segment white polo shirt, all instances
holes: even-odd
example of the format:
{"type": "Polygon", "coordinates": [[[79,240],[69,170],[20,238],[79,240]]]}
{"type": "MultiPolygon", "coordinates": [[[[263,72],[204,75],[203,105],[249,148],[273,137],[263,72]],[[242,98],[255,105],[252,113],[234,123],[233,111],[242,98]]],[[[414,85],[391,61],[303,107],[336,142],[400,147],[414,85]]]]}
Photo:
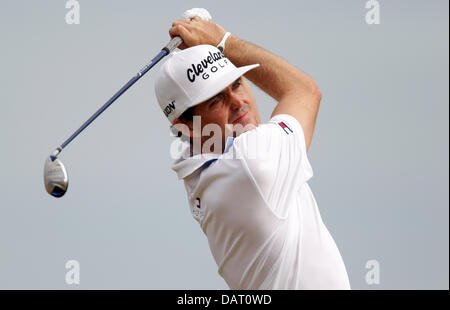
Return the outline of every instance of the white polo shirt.
{"type": "Polygon", "coordinates": [[[198,155],[184,159],[190,150],[187,145],[182,156],[174,162],[172,168],[184,182],[192,215],[199,223],[207,238],[213,256],[218,266],[218,272],[232,289],[350,289],[347,272],[339,251],[332,237],[322,221],[316,202],[307,181],[314,175],[307,157],[304,134],[300,124],[292,115],[280,114],[273,117],[270,121],[227,141],[225,152],[221,154],[198,155]]]}

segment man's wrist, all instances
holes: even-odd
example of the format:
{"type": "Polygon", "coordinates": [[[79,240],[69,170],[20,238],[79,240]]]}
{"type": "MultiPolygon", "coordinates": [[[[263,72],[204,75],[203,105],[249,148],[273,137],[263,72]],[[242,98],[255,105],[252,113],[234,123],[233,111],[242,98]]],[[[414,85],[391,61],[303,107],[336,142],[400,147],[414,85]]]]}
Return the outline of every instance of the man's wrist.
{"type": "Polygon", "coordinates": [[[225,45],[227,40],[231,34],[229,33],[231,32],[226,32],[222,39],[217,46],[218,50],[219,49],[223,54],[225,50],[225,45]]]}

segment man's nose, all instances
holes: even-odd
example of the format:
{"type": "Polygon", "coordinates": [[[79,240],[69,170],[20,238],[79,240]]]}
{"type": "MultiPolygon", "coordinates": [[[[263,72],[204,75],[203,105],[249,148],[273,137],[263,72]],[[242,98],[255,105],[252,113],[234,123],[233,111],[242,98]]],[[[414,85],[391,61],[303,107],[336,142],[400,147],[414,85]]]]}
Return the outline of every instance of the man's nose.
{"type": "Polygon", "coordinates": [[[230,102],[230,108],[233,109],[240,109],[245,103],[244,98],[241,96],[240,95],[231,93],[229,96],[230,102]]]}

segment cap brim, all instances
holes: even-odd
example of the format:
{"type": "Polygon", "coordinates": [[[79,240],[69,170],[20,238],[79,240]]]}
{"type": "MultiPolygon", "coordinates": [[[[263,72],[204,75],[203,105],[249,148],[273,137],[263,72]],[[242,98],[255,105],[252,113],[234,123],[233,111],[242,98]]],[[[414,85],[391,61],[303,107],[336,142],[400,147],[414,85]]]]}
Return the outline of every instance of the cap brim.
{"type": "Polygon", "coordinates": [[[190,107],[194,106],[203,102],[213,97],[223,90],[240,77],[250,70],[255,68],[259,66],[259,63],[250,65],[239,67],[221,77],[213,87],[209,87],[206,89],[195,98],[193,98],[190,107]]]}

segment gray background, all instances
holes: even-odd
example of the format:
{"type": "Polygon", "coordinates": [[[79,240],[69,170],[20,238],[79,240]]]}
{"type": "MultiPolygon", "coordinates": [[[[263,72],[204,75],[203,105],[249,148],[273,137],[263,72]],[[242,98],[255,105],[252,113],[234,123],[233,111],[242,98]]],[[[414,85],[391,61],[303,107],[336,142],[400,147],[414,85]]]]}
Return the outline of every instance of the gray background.
{"type": "MultiPolygon", "coordinates": [[[[202,231],[189,212],[183,185],[170,168],[168,123],[156,102],[153,88],[154,68],[115,103],[62,153],[61,158],[67,167],[70,178],[69,192],[61,199],[53,199],[43,190],[42,173],[45,158],[105,102],[167,43],[169,26],[188,8],[205,7],[210,11],[215,21],[234,34],[276,53],[313,77],[321,88],[323,96],[313,141],[308,155],[315,174],[310,184],[322,215],[342,254],[354,289],[449,289],[448,110],[449,95],[448,88],[448,1],[381,1],[381,25],[365,24],[365,1],[275,1],[157,1],[81,1],[81,25],[65,24],[65,1],[0,1],[0,139],[0,289],[227,289],[226,284],[220,277],[202,231]],[[65,284],[65,262],[72,259],[79,260],[81,268],[81,285],[65,284]],[[366,262],[372,258],[380,263],[380,285],[366,285],[366,262]]],[[[261,91],[254,89],[263,120],[267,120],[276,103],[261,91]]]]}

